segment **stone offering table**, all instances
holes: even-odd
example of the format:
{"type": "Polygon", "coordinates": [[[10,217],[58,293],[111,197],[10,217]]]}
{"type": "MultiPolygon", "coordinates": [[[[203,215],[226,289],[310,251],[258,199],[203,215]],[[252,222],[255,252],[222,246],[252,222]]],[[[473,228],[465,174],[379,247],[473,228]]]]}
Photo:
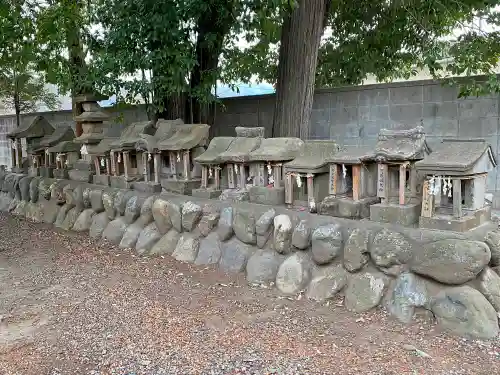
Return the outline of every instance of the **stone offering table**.
{"type": "Polygon", "coordinates": [[[204,124],[187,124],[176,126],[172,136],[158,143],[158,148],[164,161],[163,173],[159,170],[158,177],[162,187],[168,191],[181,194],[190,195],[192,191],[200,186],[201,182],[201,168],[194,163],[194,159],[205,152],[205,148],[208,144],[209,130],[211,126],[204,124]]]}
{"type": "Polygon", "coordinates": [[[302,150],[304,146],[304,142],[297,138],[271,138],[263,139],[259,148],[249,154],[250,169],[253,173],[254,184],[249,189],[250,201],[256,203],[274,205],[285,204],[285,192],[283,170],[283,164],[294,159],[302,150]]]}
{"type": "Polygon", "coordinates": [[[381,202],[377,195],[377,165],[373,161],[363,162],[362,159],[373,155],[373,148],[364,146],[348,146],[331,157],[327,158],[326,161],[329,165],[329,194],[320,204],[319,210],[320,214],[356,219],[370,218],[370,205],[381,202]]]}
{"type": "Polygon", "coordinates": [[[443,140],[437,149],[425,159],[415,164],[417,170],[425,174],[426,178],[424,183],[421,214],[419,222],[421,228],[448,230],[464,232],[477,227],[491,220],[491,207],[485,204],[487,174],[497,166],[497,162],[489,144],[483,140],[443,140]]]}
{"type": "MultiPolygon", "coordinates": [[[[39,166],[36,162],[33,166],[33,156],[37,157],[38,155],[34,154],[30,154],[43,137],[50,135],[54,132],[54,129],[50,123],[42,116],[36,116],[34,119],[28,122],[23,121],[20,126],[6,136],[12,141],[12,171],[18,173],[27,173],[29,166],[36,168],[39,166]],[[28,159],[28,163],[23,163],[23,150],[28,159]],[[25,139],[25,149],[23,149],[22,139],[25,139]]],[[[29,172],[33,174],[34,170],[29,172]]]]}
{"type": "Polygon", "coordinates": [[[59,179],[68,179],[69,175],[68,171],[72,169],[74,164],[80,159],[80,146],[72,141],[66,140],[68,141],[63,141],[48,149],[48,152],[51,156],[51,160],[55,160],[54,167],[52,171],[53,177],[59,179]]]}
{"type": "Polygon", "coordinates": [[[285,164],[284,171],[286,176],[284,184],[285,186],[285,203],[289,205],[303,206],[307,206],[310,212],[316,212],[318,203],[322,201],[328,194],[328,175],[329,169],[327,164],[327,160],[339,151],[339,146],[335,141],[327,140],[316,140],[314,141],[306,141],[302,150],[298,156],[293,160],[285,164]],[[296,183],[297,188],[293,188],[296,183]]]}
{"type": "Polygon", "coordinates": [[[223,189],[228,189],[227,170],[221,162],[220,155],[228,150],[235,138],[233,137],[214,137],[211,141],[206,151],[198,157],[194,159],[195,163],[201,164],[201,188],[192,190],[192,195],[201,198],[218,198],[221,194],[223,189]]]}
{"type": "Polygon", "coordinates": [[[165,154],[163,158],[158,144],[173,136],[178,127],[184,126],[183,119],[169,120],[159,119],[156,124],[156,131],[154,135],[144,134],[140,134],[140,138],[136,143],[135,147],[138,153],[142,154],[143,177],[143,181],[134,182],[134,189],[145,192],[161,192],[161,183],[162,175],[168,176],[170,169],[170,158],[165,154]]]}
{"type": "Polygon", "coordinates": [[[143,165],[142,152],[137,152],[136,147],[136,143],[141,140],[142,134],[154,135],[156,129],[152,121],[141,122],[133,123],[124,129],[119,139],[111,142],[110,147],[111,170],[112,174],[110,178],[110,183],[112,187],[128,189],[132,187],[133,182],[138,181],[143,178],[143,165]]]}

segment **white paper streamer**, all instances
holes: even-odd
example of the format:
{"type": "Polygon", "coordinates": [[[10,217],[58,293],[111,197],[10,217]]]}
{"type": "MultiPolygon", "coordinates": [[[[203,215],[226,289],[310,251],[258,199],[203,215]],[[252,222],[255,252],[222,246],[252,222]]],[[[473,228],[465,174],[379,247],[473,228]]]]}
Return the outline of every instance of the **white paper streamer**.
{"type": "Polygon", "coordinates": [[[151,153],[148,153],[148,161],[151,161],[152,158],[151,153]]]}
{"type": "Polygon", "coordinates": [[[272,173],[272,167],[270,163],[268,163],[267,166],[268,174],[271,175],[272,173]]]}
{"type": "Polygon", "coordinates": [[[342,163],[342,168],[343,178],[345,179],[347,175],[347,169],[345,165],[343,164],[342,163]]]}
{"type": "Polygon", "coordinates": [[[302,187],[302,183],[301,176],[300,174],[296,174],[296,182],[298,187],[300,188],[302,187]]]}
{"type": "Polygon", "coordinates": [[[180,162],[181,160],[180,156],[180,152],[178,152],[177,155],[177,162],[180,162]]]}
{"type": "Polygon", "coordinates": [[[80,151],[81,154],[84,155],[88,155],[88,152],[87,145],[84,144],[81,148],[80,151]]]}
{"type": "Polygon", "coordinates": [[[208,170],[209,174],[209,178],[212,178],[212,170],[211,166],[208,170]]]}
{"type": "Polygon", "coordinates": [[[121,163],[121,153],[118,153],[118,157],[117,162],[120,163],[121,163]]]}
{"type": "Polygon", "coordinates": [[[56,155],[56,161],[60,162],[61,160],[61,154],[59,153],[57,154],[56,155]]]}
{"type": "Polygon", "coordinates": [[[49,152],[48,148],[47,147],[45,150],[45,154],[47,154],[48,156],[49,152]]]}
{"type": "Polygon", "coordinates": [[[105,162],[104,158],[100,158],[100,164],[103,168],[105,166],[105,162]]]}

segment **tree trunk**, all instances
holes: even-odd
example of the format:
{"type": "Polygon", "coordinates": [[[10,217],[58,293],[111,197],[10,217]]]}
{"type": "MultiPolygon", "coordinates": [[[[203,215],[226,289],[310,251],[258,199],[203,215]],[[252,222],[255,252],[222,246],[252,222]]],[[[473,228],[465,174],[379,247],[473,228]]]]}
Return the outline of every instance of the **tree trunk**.
{"type": "Polygon", "coordinates": [[[297,6],[285,17],[282,29],[279,57],[278,75],[276,87],[276,100],[272,133],[272,137],[297,137],[305,139],[309,136],[310,120],[312,108],[315,84],[315,78],[320,40],[324,30],[326,17],[331,0],[301,0],[297,6]]]}
{"type": "Polygon", "coordinates": [[[19,128],[21,123],[20,116],[20,100],[18,92],[16,91],[14,94],[14,103],[16,118],[16,127],[19,128]]]}

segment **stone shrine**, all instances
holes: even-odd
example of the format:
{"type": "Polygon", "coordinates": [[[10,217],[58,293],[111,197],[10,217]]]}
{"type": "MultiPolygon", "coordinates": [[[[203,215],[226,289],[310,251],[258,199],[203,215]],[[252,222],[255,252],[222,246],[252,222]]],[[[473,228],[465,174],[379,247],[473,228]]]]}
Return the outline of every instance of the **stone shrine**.
{"type": "Polygon", "coordinates": [[[18,173],[27,173],[30,162],[29,158],[31,155],[27,152],[32,150],[33,146],[40,142],[42,138],[53,133],[54,129],[50,123],[42,116],[37,116],[29,122],[23,121],[20,126],[6,136],[12,141],[12,171],[18,173]],[[28,159],[25,163],[23,159],[24,154],[28,159]],[[25,146],[23,146],[23,138],[25,141],[25,146]]]}
{"type": "Polygon", "coordinates": [[[94,162],[95,175],[93,177],[93,183],[99,185],[110,186],[111,170],[111,144],[118,139],[116,138],[105,137],[96,145],[92,146],[88,148],[88,152],[94,162]]]}
{"type": "Polygon", "coordinates": [[[313,140],[306,141],[302,150],[295,159],[285,164],[284,171],[286,176],[284,184],[285,186],[285,201],[286,205],[304,206],[308,207],[310,212],[317,212],[317,206],[328,194],[328,175],[329,169],[327,164],[327,160],[339,151],[339,146],[335,141],[325,140],[313,140]]]}
{"type": "Polygon", "coordinates": [[[55,160],[54,167],[52,171],[53,177],[59,179],[69,179],[69,172],[73,167],[73,166],[80,158],[80,146],[72,141],[68,140],[67,141],[63,141],[48,149],[49,155],[51,155],[51,160],[55,160]]]}
{"type": "Polygon", "coordinates": [[[285,193],[283,167],[284,163],[293,160],[301,151],[305,143],[298,138],[288,138],[283,137],[279,138],[269,138],[263,139],[259,148],[249,154],[249,162],[256,178],[256,182],[249,189],[250,201],[254,203],[277,205],[283,205],[285,202],[285,193]]]}
{"type": "Polygon", "coordinates": [[[465,232],[477,227],[491,220],[491,207],[486,204],[485,200],[487,176],[490,171],[498,165],[490,145],[485,140],[443,140],[432,154],[415,164],[416,169],[425,174],[426,178],[424,183],[421,214],[418,225],[422,228],[449,230],[460,232],[465,232]]]}
{"type": "Polygon", "coordinates": [[[154,192],[161,192],[162,187],[160,182],[163,176],[170,172],[170,160],[168,155],[164,155],[163,158],[159,148],[159,144],[173,136],[178,127],[184,126],[183,119],[169,120],[159,119],[156,124],[156,131],[154,135],[144,134],[140,134],[140,138],[136,143],[135,147],[138,153],[142,154],[143,177],[143,181],[138,181],[134,183],[134,189],[141,191],[154,192]]]}
{"type": "Polygon", "coordinates": [[[377,195],[377,164],[373,161],[363,162],[363,159],[369,159],[373,154],[373,147],[361,146],[348,146],[325,160],[329,165],[329,176],[328,187],[329,195],[321,202],[319,210],[320,214],[355,219],[362,219],[370,217],[370,205],[381,202],[377,195]]]}
{"type": "Polygon", "coordinates": [[[364,163],[374,161],[378,164],[377,187],[377,196],[381,199],[381,203],[370,205],[370,220],[375,221],[392,223],[409,226],[417,224],[419,219],[421,206],[421,198],[418,193],[419,185],[423,185],[423,179],[418,175],[414,166],[416,162],[425,158],[431,151],[426,142],[424,128],[420,126],[407,130],[392,130],[382,129],[379,134],[377,143],[373,155],[361,158],[364,163]]]}
{"type": "Polygon", "coordinates": [[[133,183],[143,178],[143,165],[142,152],[136,151],[136,143],[141,140],[142,134],[154,135],[156,129],[152,121],[135,122],[125,128],[118,139],[110,143],[110,148],[111,168],[112,176],[110,176],[110,183],[112,187],[125,188],[131,188],[133,183]]]}
{"type": "Polygon", "coordinates": [[[211,141],[206,151],[201,155],[194,159],[195,163],[201,164],[201,185],[199,189],[195,189],[192,191],[192,195],[197,197],[210,199],[219,197],[224,189],[228,189],[227,169],[224,164],[221,163],[221,154],[228,150],[235,138],[233,137],[214,137],[211,141]]]}
{"type": "Polygon", "coordinates": [[[210,126],[205,124],[184,124],[175,126],[173,134],[169,137],[158,143],[158,148],[161,153],[165,166],[160,173],[161,177],[159,177],[162,188],[168,191],[176,193],[190,195],[192,191],[200,186],[201,180],[201,168],[194,163],[194,159],[205,152],[205,148],[208,144],[209,132],[210,126]]]}

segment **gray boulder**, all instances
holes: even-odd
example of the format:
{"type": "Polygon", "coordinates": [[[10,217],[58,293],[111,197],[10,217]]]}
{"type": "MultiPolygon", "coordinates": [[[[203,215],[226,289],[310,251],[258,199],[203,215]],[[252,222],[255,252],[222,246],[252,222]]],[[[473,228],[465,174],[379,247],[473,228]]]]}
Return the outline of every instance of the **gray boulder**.
{"type": "Polygon", "coordinates": [[[345,293],[345,303],[346,307],[349,311],[358,312],[358,313],[368,311],[380,304],[384,293],[386,283],[386,279],[384,275],[378,272],[372,272],[368,272],[352,275],[349,279],[345,293]]]}
{"type": "Polygon", "coordinates": [[[462,284],[475,278],[490,261],[491,254],[487,245],[483,242],[452,239],[447,239],[426,244],[414,254],[410,264],[410,267],[413,272],[426,276],[443,283],[448,284],[462,284]]]}
{"type": "Polygon", "coordinates": [[[233,207],[227,207],[222,209],[217,230],[217,233],[221,241],[226,241],[230,239],[234,233],[233,228],[233,207]]]}
{"type": "Polygon", "coordinates": [[[300,250],[304,250],[308,249],[311,245],[311,228],[306,220],[301,220],[297,225],[294,230],[292,236],[292,245],[300,250]]]}
{"type": "Polygon", "coordinates": [[[107,214],[109,219],[111,220],[115,219],[116,215],[116,209],[114,205],[114,199],[116,192],[115,190],[109,189],[105,191],[104,191],[102,195],[102,200],[104,209],[107,214]]]}
{"type": "Polygon", "coordinates": [[[494,267],[496,266],[500,266],[500,232],[497,228],[497,230],[488,232],[485,239],[486,244],[489,246],[491,252],[491,256],[490,265],[494,267]]]}
{"type": "Polygon", "coordinates": [[[495,309],[498,312],[500,312],[500,276],[494,271],[491,268],[487,267],[479,274],[478,280],[479,282],[479,290],[487,299],[495,309]]]}
{"type": "Polygon", "coordinates": [[[169,202],[168,205],[168,211],[171,221],[173,228],[177,230],[180,234],[183,230],[182,221],[182,209],[183,205],[179,205],[169,202]]]}
{"type": "Polygon", "coordinates": [[[25,212],[26,206],[28,202],[23,200],[20,200],[12,212],[13,215],[20,216],[25,216],[25,212]]]}
{"type": "Polygon", "coordinates": [[[172,255],[177,246],[178,243],[181,236],[179,232],[172,228],[171,230],[161,237],[158,241],[152,248],[149,254],[152,255],[172,255]]]}
{"type": "Polygon", "coordinates": [[[273,223],[276,213],[274,209],[270,209],[260,216],[260,218],[256,222],[256,232],[257,246],[260,248],[264,248],[266,245],[269,239],[273,233],[273,223]]]}
{"type": "Polygon", "coordinates": [[[31,180],[29,188],[29,193],[30,201],[33,203],[37,203],[39,199],[39,186],[41,179],[41,177],[36,177],[31,180]]]}
{"type": "Polygon", "coordinates": [[[58,205],[57,202],[53,201],[47,201],[45,200],[40,203],[41,204],[42,214],[42,220],[43,222],[48,224],[52,224],[55,222],[60,210],[61,206],[58,205]]]}
{"type": "Polygon", "coordinates": [[[182,205],[182,212],[181,216],[182,228],[190,233],[194,229],[200,220],[202,216],[202,208],[198,205],[190,201],[187,202],[182,205]]]}
{"type": "Polygon", "coordinates": [[[368,244],[369,240],[370,232],[366,230],[357,228],[353,230],[348,239],[345,245],[344,250],[344,256],[343,263],[346,270],[350,272],[356,272],[363,268],[367,264],[369,260],[369,251],[368,244]]]}
{"type": "Polygon", "coordinates": [[[199,251],[200,243],[199,239],[195,237],[189,233],[184,233],[180,237],[173,253],[172,252],[172,257],[179,261],[183,262],[192,263],[195,261],[199,251]]]}
{"type": "Polygon", "coordinates": [[[157,200],[156,196],[149,196],[149,197],[145,199],[144,203],[143,203],[140,211],[140,215],[143,219],[149,223],[153,221],[154,221],[153,211],[153,207],[154,203],[157,200]]]}
{"type": "Polygon", "coordinates": [[[41,204],[38,203],[28,202],[25,209],[25,216],[27,220],[30,220],[34,222],[39,223],[43,222],[43,215],[42,208],[41,204]]]}
{"type": "Polygon", "coordinates": [[[256,231],[255,218],[252,212],[248,210],[239,210],[235,210],[233,220],[233,230],[237,238],[244,243],[253,245],[256,244],[256,231]]]}
{"type": "Polygon", "coordinates": [[[136,245],[136,250],[139,254],[143,255],[148,253],[157,242],[161,239],[162,235],[159,230],[155,222],[152,222],[145,227],[141,232],[138,238],[136,245]]]}
{"type": "MultiPolygon", "coordinates": [[[[128,226],[120,242],[119,247],[125,249],[132,249],[136,247],[137,241],[141,232],[147,225],[152,222],[141,217],[133,223],[128,226]]],[[[127,221],[126,217],[125,219],[126,223],[127,221]]]]}
{"type": "Polygon", "coordinates": [[[370,255],[374,263],[385,273],[396,276],[405,270],[412,256],[412,246],[405,236],[397,232],[386,229],[382,229],[375,236],[372,243],[370,251],[370,255]]]}
{"type": "Polygon", "coordinates": [[[82,211],[81,209],[77,207],[72,207],[68,212],[64,219],[63,224],[62,222],[61,228],[67,231],[72,230],[73,227],[82,211]]]}
{"type": "Polygon", "coordinates": [[[254,247],[239,241],[235,238],[221,244],[221,258],[219,262],[219,268],[223,271],[227,273],[235,273],[244,271],[248,260],[255,250],[254,247]]]}
{"type": "Polygon", "coordinates": [[[91,195],[92,189],[89,187],[87,187],[83,189],[83,201],[84,209],[92,208],[91,207],[91,195]]]}
{"type": "Polygon", "coordinates": [[[91,226],[89,230],[89,236],[93,239],[97,239],[101,238],[104,231],[108,225],[110,221],[107,213],[105,212],[101,212],[101,213],[94,215],[91,226]]]}
{"type": "Polygon", "coordinates": [[[493,307],[483,295],[478,291],[469,286],[460,286],[456,287],[450,287],[441,291],[432,302],[431,309],[435,316],[439,325],[446,330],[457,335],[480,339],[492,339],[498,336],[499,330],[497,313],[493,307]]]}
{"type": "Polygon", "coordinates": [[[310,280],[311,276],[311,262],[306,253],[299,252],[301,253],[295,253],[291,255],[280,265],[276,278],[276,286],[281,293],[290,294],[294,294],[299,292],[305,288],[310,280]]]}
{"type": "Polygon", "coordinates": [[[338,292],[342,290],[347,283],[348,275],[341,265],[334,265],[332,266],[326,266],[315,269],[306,292],[306,297],[316,301],[324,301],[333,298],[338,292]]]}
{"type": "Polygon", "coordinates": [[[142,203],[143,203],[143,199],[142,199],[136,195],[132,195],[128,200],[125,208],[124,215],[125,221],[129,224],[131,224],[137,220],[140,215],[142,203]]]}
{"type": "Polygon", "coordinates": [[[27,177],[22,177],[19,181],[19,188],[21,196],[21,200],[28,202],[30,199],[30,184],[33,179],[33,177],[25,176],[27,177]]]}
{"type": "Polygon", "coordinates": [[[103,233],[102,238],[114,244],[118,245],[121,241],[124,234],[128,226],[123,216],[119,216],[109,223],[103,233]]]}
{"type": "Polygon", "coordinates": [[[274,241],[274,250],[280,254],[289,254],[292,250],[292,240],[293,226],[290,217],[287,215],[279,215],[274,218],[274,231],[273,235],[274,241]]]}
{"type": "Polygon", "coordinates": [[[52,188],[52,184],[51,180],[43,178],[40,181],[38,188],[39,190],[39,198],[42,199],[49,201],[51,197],[52,188]]]}
{"type": "Polygon", "coordinates": [[[246,278],[249,283],[260,284],[267,284],[275,281],[279,267],[285,258],[273,251],[259,249],[249,258],[246,267],[246,278]]]}
{"type": "Polygon", "coordinates": [[[334,259],[341,254],[343,243],[342,232],[340,226],[335,224],[332,224],[319,227],[312,233],[312,255],[313,259],[317,264],[322,265],[330,263],[334,259]]]}
{"type": "Polygon", "coordinates": [[[227,189],[223,191],[222,192],[219,197],[219,200],[224,201],[234,202],[249,201],[250,199],[249,191],[246,189],[227,189]]]}
{"type": "Polygon", "coordinates": [[[103,198],[103,191],[99,189],[95,189],[90,191],[90,196],[91,207],[96,213],[100,213],[104,211],[103,198]]]}
{"type": "Polygon", "coordinates": [[[172,228],[172,224],[169,213],[168,208],[168,202],[158,197],[154,202],[152,206],[152,215],[160,233],[165,234],[172,228]]]}
{"type": "Polygon", "coordinates": [[[81,212],[74,224],[72,229],[77,232],[84,232],[89,230],[92,224],[92,220],[95,213],[92,209],[85,209],[85,210],[81,212]]]}
{"type": "Polygon", "coordinates": [[[218,234],[215,232],[213,232],[208,234],[205,238],[201,240],[199,249],[198,254],[195,261],[195,265],[205,265],[216,264],[219,262],[222,252],[221,247],[221,243],[218,234]]]}
{"type": "Polygon", "coordinates": [[[217,208],[210,205],[205,205],[203,208],[203,214],[198,225],[199,230],[202,235],[206,237],[217,226],[220,217],[220,213],[217,208]]]}
{"type": "Polygon", "coordinates": [[[69,211],[73,208],[72,206],[68,204],[64,204],[64,205],[59,208],[61,209],[59,209],[55,220],[54,225],[59,228],[62,228],[63,223],[66,216],[69,211]]]}
{"type": "Polygon", "coordinates": [[[116,212],[116,214],[120,216],[124,216],[125,214],[126,207],[129,199],[134,195],[134,192],[132,191],[117,190],[117,191],[114,197],[114,205],[116,212]]]}
{"type": "Polygon", "coordinates": [[[80,185],[78,185],[73,191],[73,196],[75,207],[80,211],[82,211],[84,208],[84,191],[82,186],[80,185]]]}

